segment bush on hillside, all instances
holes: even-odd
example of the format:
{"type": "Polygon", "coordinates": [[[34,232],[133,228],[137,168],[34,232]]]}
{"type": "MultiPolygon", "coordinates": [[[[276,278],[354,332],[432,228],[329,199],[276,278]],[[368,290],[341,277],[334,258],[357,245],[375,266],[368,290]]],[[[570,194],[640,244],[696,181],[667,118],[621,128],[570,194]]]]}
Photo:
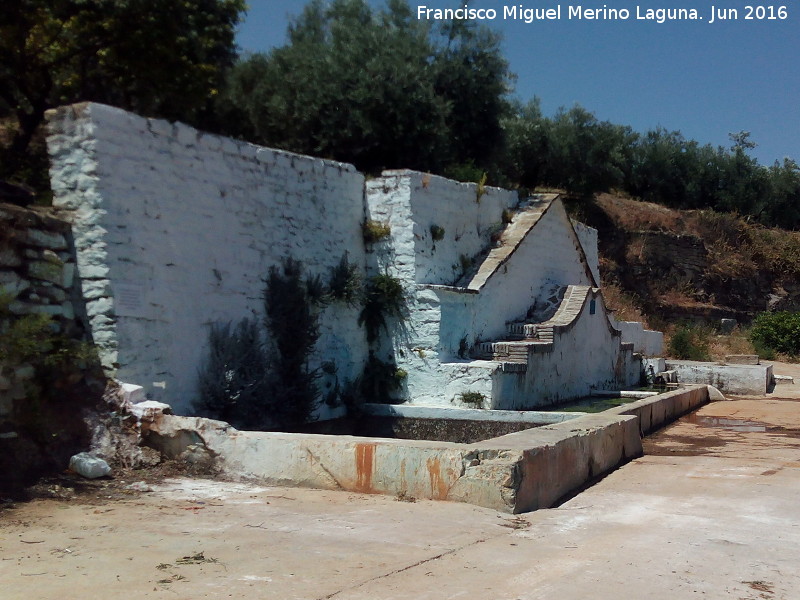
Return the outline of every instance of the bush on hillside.
{"type": "Polygon", "coordinates": [[[800,355],[800,312],[780,311],[782,312],[766,312],[757,316],[753,323],[750,333],[751,339],[757,348],[771,350],[794,356],[800,355]]]}

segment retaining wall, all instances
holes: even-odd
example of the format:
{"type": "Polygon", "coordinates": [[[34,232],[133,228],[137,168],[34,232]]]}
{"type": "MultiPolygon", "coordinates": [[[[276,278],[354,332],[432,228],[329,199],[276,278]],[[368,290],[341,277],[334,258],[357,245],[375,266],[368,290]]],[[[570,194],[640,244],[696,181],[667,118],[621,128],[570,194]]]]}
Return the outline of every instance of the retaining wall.
{"type": "MultiPolygon", "coordinates": [[[[200,132],[186,125],[145,118],[100,104],[80,104],[48,112],[53,201],[71,220],[78,254],[77,266],[92,334],[101,352],[102,363],[120,379],[143,385],[149,398],[168,400],[179,411],[186,411],[196,395],[197,372],[205,354],[210,325],[253,316],[262,320],[264,280],[270,268],[289,256],[302,262],[308,274],[326,277],[345,253],[363,275],[366,263],[361,233],[364,177],[350,165],[282,152],[200,132]]],[[[357,324],[358,311],[335,305],[322,313],[316,365],[323,360],[335,362],[341,382],[360,376],[368,349],[363,330],[357,324]]]]}

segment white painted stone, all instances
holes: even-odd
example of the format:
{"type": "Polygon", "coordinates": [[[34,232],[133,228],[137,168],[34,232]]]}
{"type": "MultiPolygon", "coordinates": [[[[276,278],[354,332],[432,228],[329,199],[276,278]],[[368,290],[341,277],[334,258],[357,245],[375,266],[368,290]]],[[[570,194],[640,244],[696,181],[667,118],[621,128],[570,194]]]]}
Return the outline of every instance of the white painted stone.
{"type": "Polygon", "coordinates": [[[145,389],[139,385],[122,382],[119,382],[119,390],[120,400],[122,404],[128,404],[132,405],[141,403],[147,400],[145,389]]]}
{"type": "Polygon", "coordinates": [[[127,410],[141,422],[152,422],[166,414],[171,414],[171,407],[167,404],[150,400],[146,400],[130,405],[127,410]]]}

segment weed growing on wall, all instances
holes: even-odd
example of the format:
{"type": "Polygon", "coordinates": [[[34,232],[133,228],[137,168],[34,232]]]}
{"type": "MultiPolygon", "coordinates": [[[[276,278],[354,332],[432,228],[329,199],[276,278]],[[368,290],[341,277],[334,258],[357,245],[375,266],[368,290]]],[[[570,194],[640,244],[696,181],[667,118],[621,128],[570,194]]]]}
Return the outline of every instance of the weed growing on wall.
{"type": "Polygon", "coordinates": [[[483,393],[471,391],[461,393],[458,397],[461,402],[473,408],[483,408],[486,397],[483,393]]]}
{"type": "Polygon", "coordinates": [[[367,219],[362,225],[362,233],[365,244],[372,244],[388,238],[391,233],[391,229],[388,223],[367,219]]]}
{"type": "Polygon", "coordinates": [[[393,398],[402,387],[408,375],[406,371],[397,367],[394,363],[382,361],[371,352],[359,384],[358,392],[360,401],[375,403],[392,403],[393,398]]]}
{"type": "Polygon", "coordinates": [[[257,320],[244,318],[233,327],[229,324],[212,324],[208,340],[209,353],[199,372],[199,397],[194,406],[197,415],[225,421],[239,428],[248,429],[269,427],[275,407],[271,405],[275,400],[275,396],[267,394],[267,384],[268,363],[257,320]]]}
{"type": "Polygon", "coordinates": [[[362,279],[357,266],[348,261],[347,253],[345,253],[338,264],[330,269],[330,277],[328,287],[328,296],[335,301],[342,302],[352,307],[356,306],[361,300],[363,291],[362,286],[362,279]]]}
{"type": "Polygon", "coordinates": [[[430,230],[433,241],[440,241],[444,239],[445,232],[445,228],[435,224],[430,225],[430,230]]]}
{"type": "Polygon", "coordinates": [[[406,299],[405,292],[399,279],[386,273],[374,276],[367,281],[365,293],[364,305],[359,318],[359,324],[365,325],[368,343],[373,344],[377,341],[382,329],[388,331],[388,323],[387,319],[392,318],[401,322],[405,319],[406,309],[406,299]]]}
{"type": "Polygon", "coordinates": [[[480,203],[482,196],[486,194],[486,190],[487,174],[488,173],[484,172],[479,180],[478,180],[476,188],[476,202],[480,203]]]}

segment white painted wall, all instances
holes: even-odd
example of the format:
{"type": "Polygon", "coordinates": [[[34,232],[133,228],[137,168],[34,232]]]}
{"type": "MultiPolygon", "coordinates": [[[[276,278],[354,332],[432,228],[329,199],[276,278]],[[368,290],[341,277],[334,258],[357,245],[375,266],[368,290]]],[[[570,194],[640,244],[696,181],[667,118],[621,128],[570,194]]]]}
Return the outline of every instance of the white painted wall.
{"type": "Polygon", "coordinates": [[[597,230],[586,225],[578,221],[571,220],[574,230],[580,241],[588,263],[597,285],[600,285],[598,234],[597,230]]]}
{"type": "Polygon", "coordinates": [[[619,336],[610,328],[604,308],[559,337],[554,352],[536,356],[528,375],[501,372],[499,362],[475,361],[459,354],[459,350],[478,342],[506,338],[508,321],[522,318],[535,302],[543,303],[555,286],[594,285],[591,269],[597,270],[597,231],[583,226],[580,240],[560,200],[554,200],[518,248],[477,294],[451,285],[460,274],[459,256],[476,256],[488,248],[491,235],[502,223],[502,210],[516,200],[510,193],[492,190],[476,202],[475,187],[409,171],[391,172],[367,183],[367,201],[370,218],[391,224],[391,239],[376,245],[373,268],[390,272],[403,280],[409,296],[409,318],[402,333],[393,337],[391,346],[382,350],[409,374],[401,397],[417,405],[460,406],[463,392],[477,392],[485,395],[487,408],[521,408],[541,405],[588,393],[592,387],[625,386],[638,382],[640,365],[629,350],[621,350],[619,336]],[[434,243],[430,230],[431,223],[445,229],[445,239],[434,243]],[[588,259],[583,254],[583,244],[593,250],[588,259]]]}
{"type": "MultiPolygon", "coordinates": [[[[85,104],[51,111],[49,145],[55,206],[68,213],[74,225],[79,272],[95,339],[102,349],[105,365],[116,367],[116,377],[143,385],[151,397],[168,401],[179,411],[186,411],[195,395],[197,370],[204,354],[209,326],[214,322],[236,321],[248,314],[263,318],[263,279],[271,266],[290,256],[302,261],[309,273],[325,276],[345,252],[364,271],[365,257],[361,234],[364,177],[349,165],[292,154],[203,133],[185,125],[144,118],[105,105],[85,104]]],[[[367,345],[354,308],[332,307],[322,315],[319,357],[337,362],[340,380],[355,378],[361,372],[367,345]]]]}
{"type": "Polygon", "coordinates": [[[486,341],[506,337],[506,322],[523,318],[530,307],[537,301],[542,302],[553,286],[582,285],[593,285],[582,258],[581,249],[572,232],[571,224],[561,201],[555,199],[550,207],[542,216],[529,235],[498,272],[489,279],[478,296],[473,313],[472,339],[486,341]]]}
{"type": "MultiPolygon", "coordinates": [[[[72,221],[78,255],[78,269],[91,327],[105,363],[120,379],[143,385],[151,398],[170,402],[179,411],[187,411],[195,396],[197,371],[205,352],[209,325],[253,315],[263,318],[263,280],[269,268],[289,256],[303,262],[308,273],[326,276],[345,251],[364,274],[389,273],[400,278],[409,295],[409,320],[378,353],[382,359],[392,358],[409,373],[403,395],[417,403],[454,403],[465,390],[496,396],[493,407],[532,406],[619,378],[633,368],[599,314],[586,317],[556,341],[554,352],[538,357],[517,391],[510,382],[522,376],[499,372],[499,363],[459,358],[461,344],[506,337],[506,321],[518,319],[556,286],[593,284],[590,268],[596,270],[596,231],[578,227],[577,235],[560,201],[556,199],[516,250],[476,295],[447,287],[463,275],[462,260],[482,259],[502,225],[503,211],[517,204],[517,193],[488,187],[478,199],[478,187],[412,171],[390,171],[368,183],[352,166],[269,149],[200,132],[185,125],[143,118],[101,104],[82,104],[49,113],[54,202],[72,221]],[[389,223],[392,237],[365,249],[360,228],[366,218],[389,223]],[[444,228],[444,239],[434,242],[430,226],[444,228]]],[[[340,385],[360,375],[368,352],[364,330],[357,323],[359,310],[335,305],[321,313],[321,334],[311,366],[333,360],[340,385]]],[[[330,375],[320,382],[325,386],[334,382],[330,375]]]]}

